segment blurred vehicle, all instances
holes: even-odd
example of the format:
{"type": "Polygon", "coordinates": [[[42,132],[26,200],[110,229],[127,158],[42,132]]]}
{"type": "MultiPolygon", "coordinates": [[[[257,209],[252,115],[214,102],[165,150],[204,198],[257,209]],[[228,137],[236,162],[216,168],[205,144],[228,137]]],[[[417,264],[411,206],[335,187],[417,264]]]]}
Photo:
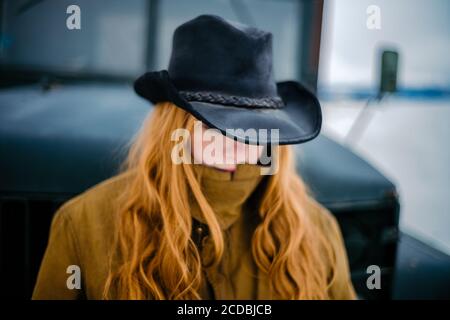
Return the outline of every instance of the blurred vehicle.
{"type": "MultiPolygon", "coordinates": [[[[29,1],[24,4],[2,1],[2,12],[7,18],[2,25],[2,34],[7,35],[12,44],[2,49],[0,87],[0,284],[2,295],[29,299],[46,244],[52,215],[63,202],[116,173],[131,140],[151,107],[135,95],[130,84],[134,76],[147,68],[156,69],[167,64],[167,42],[175,25],[200,13],[214,13],[247,23],[259,23],[275,33],[277,55],[278,78],[295,77],[313,89],[316,87],[322,13],[322,1],[246,1],[251,10],[239,1],[193,1],[188,8],[173,8],[184,4],[176,1],[141,1],[127,3],[112,1],[100,8],[85,1],[76,1],[82,9],[90,8],[86,24],[91,34],[75,34],[70,31],[52,31],[64,4],[47,1],[29,1]],[[110,24],[121,23],[121,31],[111,31],[110,24]],[[125,45],[136,43],[140,38],[145,40],[132,50],[125,45]],[[49,32],[45,38],[32,36],[41,31],[49,32]],[[284,19],[266,19],[280,14],[284,19]]],[[[299,172],[318,201],[330,209],[339,221],[348,253],[353,281],[359,296],[365,299],[391,299],[398,240],[399,203],[395,186],[361,157],[322,134],[311,143],[296,146],[299,172]],[[366,283],[369,265],[379,265],[382,273],[380,290],[368,290],[366,283]]]]}

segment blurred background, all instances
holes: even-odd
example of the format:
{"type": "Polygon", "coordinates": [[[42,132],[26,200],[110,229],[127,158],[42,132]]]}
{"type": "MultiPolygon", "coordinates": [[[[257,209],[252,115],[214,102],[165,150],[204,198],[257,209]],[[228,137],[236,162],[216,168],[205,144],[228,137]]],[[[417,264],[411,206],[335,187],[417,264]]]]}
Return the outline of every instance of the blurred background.
{"type": "Polygon", "coordinates": [[[362,299],[450,299],[450,148],[447,140],[450,135],[450,2],[446,0],[310,0],[107,0],[1,0],[0,6],[0,287],[9,289],[1,294],[23,298],[29,297],[47,239],[49,223],[53,213],[64,201],[113,174],[127,149],[128,143],[151,108],[148,103],[135,95],[132,89],[132,81],[145,71],[166,69],[169,62],[173,30],[180,24],[201,14],[213,14],[271,31],[273,35],[274,72],[277,80],[298,80],[317,93],[322,104],[324,120],[321,136],[313,142],[298,147],[299,171],[314,192],[315,196],[336,215],[343,231],[355,286],[362,299]],[[382,289],[368,289],[366,268],[374,264],[382,268],[382,289]],[[79,29],[69,29],[75,13],[79,18],[79,29]],[[18,285],[14,275],[24,280],[18,285]],[[68,10],[71,5],[76,5],[78,9],[68,10]]]}
{"type": "Polygon", "coordinates": [[[402,228],[445,252],[450,253],[450,148],[447,140],[450,136],[450,66],[450,2],[444,0],[422,1],[353,1],[325,1],[325,14],[320,65],[319,90],[323,102],[325,117],[325,132],[346,143],[367,158],[396,183],[401,199],[402,213],[400,221],[402,228]],[[368,98],[375,96],[379,87],[378,67],[380,50],[395,50],[399,53],[397,91],[371,108],[364,128],[358,131],[349,132],[368,98]],[[379,5],[381,16],[381,30],[371,30],[364,27],[366,23],[365,16],[359,17],[372,4],[379,5]]]}

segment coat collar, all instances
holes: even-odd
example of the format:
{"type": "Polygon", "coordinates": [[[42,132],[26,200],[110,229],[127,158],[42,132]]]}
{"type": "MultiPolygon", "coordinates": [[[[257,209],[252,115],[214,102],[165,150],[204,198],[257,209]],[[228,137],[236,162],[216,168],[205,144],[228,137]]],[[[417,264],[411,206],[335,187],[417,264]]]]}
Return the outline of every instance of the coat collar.
{"type": "MultiPolygon", "coordinates": [[[[236,171],[232,173],[201,165],[194,165],[194,170],[200,182],[202,190],[212,207],[223,230],[227,230],[225,238],[232,252],[225,253],[225,259],[217,269],[206,268],[205,274],[213,290],[216,299],[235,299],[233,288],[236,284],[229,277],[230,270],[226,267],[229,263],[230,255],[239,256],[242,264],[239,268],[243,268],[253,274],[248,276],[248,282],[240,285],[246,285],[256,290],[254,298],[260,300],[269,300],[275,298],[270,290],[268,275],[257,268],[251,256],[250,239],[245,238],[243,234],[252,234],[259,220],[255,220],[250,216],[242,216],[243,212],[252,212],[256,215],[257,206],[248,200],[264,177],[261,173],[261,166],[246,164],[237,165],[236,171]],[[228,237],[238,237],[239,239],[232,239],[228,237]],[[247,245],[241,243],[245,241],[247,245]]],[[[195,200],[191,194],[191,213],[194,218],[201,223],[206,223],[195,200]]],[[[202,246],[201,254],[204,261],[209,261],[213,250],[211,241],[204,241],[202,246]]]]}
{"type": "MultiPolygon", "coordinates": [[[[250,164],[239,164],[234,172],[228,172],[203,165],[193,164],[193,169],[196,175],[199,180],[202,191],[215,213],[222,230],[228,229],[240,216],[247,201],[261,181],[264,176],[261,173],[261,166],[250,164]]],[[[199,206],[193,195],[190,193],[191,211],[191,215],[197,220],[202,223],[206,223],[199,206]]]]}

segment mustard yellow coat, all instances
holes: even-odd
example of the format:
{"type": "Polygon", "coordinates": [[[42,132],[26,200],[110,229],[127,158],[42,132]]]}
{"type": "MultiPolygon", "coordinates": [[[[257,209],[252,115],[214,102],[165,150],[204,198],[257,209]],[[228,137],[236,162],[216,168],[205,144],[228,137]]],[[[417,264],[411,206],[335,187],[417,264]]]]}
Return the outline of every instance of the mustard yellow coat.
{"type": "MultiPolygon", "coordinates": [[[[114,201],[123,189],[129,174],[120,174],[102,182],[65,203],[56,213],[52,222],[48,245],[41,266],[33,294],[33,299],[101,299],[108,271],[109,255],[113,249],[116,213],[114,201]],[[81,276],[81,288],[77,289],[67,285],[67,280],[73,273],[73,269],[68,271],[68,266],[78,266],[81,276]]],[[[202,299],[277,299],[269,292],[268,279],[256,266],[252,257],[250,245],[252,233],[258,222],[255,208],[249,200],[264,177],[256,165],[240,165],[234,174],[201,165],[194,165],[195,170],[200,171],[202,190],[212,206],[224,233],[225,247],[224,257],[217,269],[205,268],[201,291],[202,299]]],[[[355,299],[356,295],[350,279],[347,257],[341,233],[335,218],[326,208],[310,197],[306,211],[318,228],[326,237],[334,248],[336,260],[332,265],[326,265],[330,273],[329,296],[333,299],[355,299]]],[[[212,255],[212,247],[207,235],[200,240],[200,252],[203,260],[207,260],[212,255]]],[[[203,222],[198,205],[192,200],[191,205],[191,214],[196,220],[203,222]]],[[[329,264],[328,259],[323,262],[329,264]]]]}

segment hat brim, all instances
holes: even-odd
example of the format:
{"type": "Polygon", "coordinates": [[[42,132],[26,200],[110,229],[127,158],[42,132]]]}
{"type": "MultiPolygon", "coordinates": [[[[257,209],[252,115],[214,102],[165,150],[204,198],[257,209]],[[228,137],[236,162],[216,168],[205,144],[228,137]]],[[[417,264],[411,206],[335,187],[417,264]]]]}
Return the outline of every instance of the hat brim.
{"type": "Polygon", "coordinates": [[[154,103],[162,101],[170,101],[190,113],[210,127],[220,130],[222,134],[227,134],[235,138],[239,141],[251,144],[257,144],[276,143],[281,145],[302,143],[312,140],[320,133],[322,122],[322,116],[320,104],[315,95],[298,82],[294,81],[277,82],[278,95],[283,99],[285,106],[277,109],[236,107],[205,102],[188,101],[181,97],[166,70],[155,72],[148,72],[136,80],[134,86],[135,90],[138,94],[154,103]],[[261,129],[267,130],[268,135],[260,135],[254,136],[244,134],[249,129],[254,129],[257,133],[261,129]],[[271,129],[278,129],[278,136],[275,142],[275,136],[271,135],[271,129]],[[243,129],[239,131],[228,131],[231,129],[243,129]]]}

